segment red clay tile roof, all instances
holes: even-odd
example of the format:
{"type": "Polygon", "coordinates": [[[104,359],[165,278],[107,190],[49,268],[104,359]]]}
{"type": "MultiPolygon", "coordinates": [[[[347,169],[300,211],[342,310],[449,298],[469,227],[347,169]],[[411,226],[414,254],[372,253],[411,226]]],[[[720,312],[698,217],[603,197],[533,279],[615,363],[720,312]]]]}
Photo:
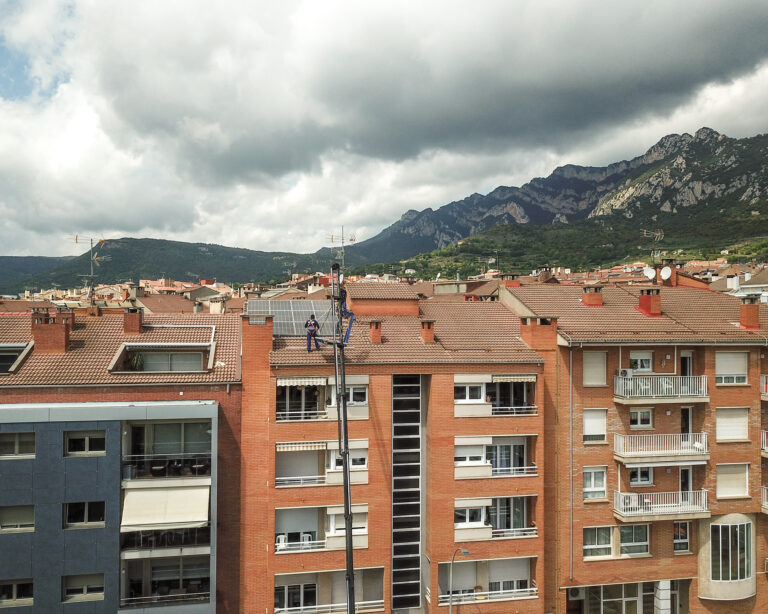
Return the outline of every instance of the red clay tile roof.
{"type": "Polygon", "coordinates": [[[602,307],[584,306],[581,301],[582,288],[567,286],[531,286],[522,288],[512,288],[508,290],[536,315],[558,317],[558,329],[563,336],[576,342],[639,343],[646,341],[658,342],[715,343],[765,343],[768,332],[768,306],[760,304],[761,331],[751,331],[739,328],[740,299],[728,295],[701,289],[660,287],[662,317],[648,317],[637,309],[641,288],[633,286],[606,286],[602,291],[604,303],[602,307]]]}
{"type": "Polygon", "coordinates": [[[351,299],[355,299],[410,300],[414,300],[418,299],[418,295],[411,285],[401,283],[371,282],[357,282],[344,285],[351,299]]]}
{"type": "MultiPolygon", "coordinates": [[[[158,294],[154,295],[147,295],[143,297],[137,298],[137,302],[146,307],[152,314],[169,313],[193,313],[194,302],[181,295],[175,294],[158,294]]],[[[208,311],[208,305],[203,305],[203,311],[208,311]]]]}
{"type": "Polygon", "coordinates": [[[11,312],[20,313],[25,312],[32,308],[40,308],[53,309],[55,306],[49,301],[18,300],[6,299],[2,299],[0,302],[0,312],[11,312]]]}
{"type": "MultiPolygon", "coordinates": [[[[68,351],[63,354],[44,354],[35,352],[34,348],[16,373],[0,376],[0,387],[27,386],[56,386],[94,384],[144,384],[236,382],[240,380],[240,317],[236,315],[208,315],[197,314],[168,316],[146,315],[144,319],[145,327],[140,335],[123,335],[123,318],[115,316],[83,317],[76,320],[74,329],[71,333],[68,351]],[[216,343],[214,365],[210,372],[194,373],[153,373],[145,372],[111,373],[106,369],[124,343],[209,343],[213,328],[215,326],[214,339],[216,343]],[[191,328],[177,328],[177,326],[191,326],[191,328]]],[[[30,315],[0,315],[0,343],[26,343],[32,339],[30,315]]]]}
{"type": "MultiPolygon", "coordinates": [[[[517,363],[540,364],[542,358],[519,339],[519,318],[500,303],[483,302],[454,304],[428,302],[420,303],[420,316],[384,316],[379,318],[361,317],[354,324],[348,348],[345,353],[350,364],[412,363],[517,363]],[[435,343],[425,343],[421,338],[421,319],[435,320],[435,343]],[[382,321],[382,344],[370,343],[369,323],[373,318],[382,321]]],[[[275,348],[271,353],[271,363],[277,365],[300,364],[333,364],[333,351],[331,345],[321,345],[321,350],[307,353],[305,338],[275,337],[275,348]]]]}

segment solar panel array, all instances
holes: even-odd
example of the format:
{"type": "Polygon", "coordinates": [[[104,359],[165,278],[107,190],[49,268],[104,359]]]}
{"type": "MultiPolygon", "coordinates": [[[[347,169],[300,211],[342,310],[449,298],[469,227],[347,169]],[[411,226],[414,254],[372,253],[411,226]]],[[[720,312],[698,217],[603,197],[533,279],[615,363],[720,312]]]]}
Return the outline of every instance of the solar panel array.
{"type": "Polygon", "coordinates": [[[304,325],[313,313],[320,326],[318,337],[332,336],[333,330],[332,322],[331,301],[327,300],[314,301],[304,300],[248,300],[247,305],[247,314],[273,314],[274,334],[278,336],[303,336],[307,334],[304,325]]]}

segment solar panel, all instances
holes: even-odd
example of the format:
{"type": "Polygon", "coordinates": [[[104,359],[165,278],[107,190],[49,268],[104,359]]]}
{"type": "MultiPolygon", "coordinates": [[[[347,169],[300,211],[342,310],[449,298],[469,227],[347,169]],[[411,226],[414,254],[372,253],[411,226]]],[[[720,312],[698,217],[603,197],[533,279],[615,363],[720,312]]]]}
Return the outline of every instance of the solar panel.
{"type": "Polygon", "coordinates": [[[327,300],[314,301],[302,300],[248,300],[247,305],[247,314],[273,314],[274,334],[278,336],[306,336],[305,323],[313,313],[320,326],[318,337],[332,336],[333,332],[331,305],[331,301],[327,300]]]}

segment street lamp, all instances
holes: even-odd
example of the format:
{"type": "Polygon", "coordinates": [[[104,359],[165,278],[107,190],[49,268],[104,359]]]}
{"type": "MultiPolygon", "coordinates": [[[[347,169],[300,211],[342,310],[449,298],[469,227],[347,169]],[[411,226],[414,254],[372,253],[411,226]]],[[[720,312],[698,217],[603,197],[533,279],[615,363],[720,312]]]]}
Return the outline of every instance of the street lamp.
{"type": "Polygon", "coordinates": [[[452,604],[453,584],[452,580],[453,576],[453,566],[456,554],[460,552],[463,555],[470,555],[470,552],[468,550],[461,548],[456,548],[452,556],[449,571],[449,614],[452,614],[452,604]]]}

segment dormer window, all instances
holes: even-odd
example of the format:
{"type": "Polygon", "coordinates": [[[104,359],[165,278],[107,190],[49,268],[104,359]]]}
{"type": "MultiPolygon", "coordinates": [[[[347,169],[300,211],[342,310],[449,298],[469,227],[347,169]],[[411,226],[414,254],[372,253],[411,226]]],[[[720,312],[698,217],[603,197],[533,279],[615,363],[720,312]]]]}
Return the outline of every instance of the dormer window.
{"type": "Polygon", "coordinates": [[[0,373],[8,373],[11,367],[18,357],[19,353],[17,352],[0,351],[0,373]]]}
{"type": "Polygon", "coordinates": [[[198,372],[203,370],[203,352],[156,352],[138,352],[133,355],[137,357],[135,361],[142,367],[135,370],[155,372],[198,372]]]}
{"type": "Polygon", "coordinates": [[[0,344],[0,375],[11,373],[15,364],[18,369],[18,365],[20,362],[20,358],[28,353],[31,344],[0,344]]]}

